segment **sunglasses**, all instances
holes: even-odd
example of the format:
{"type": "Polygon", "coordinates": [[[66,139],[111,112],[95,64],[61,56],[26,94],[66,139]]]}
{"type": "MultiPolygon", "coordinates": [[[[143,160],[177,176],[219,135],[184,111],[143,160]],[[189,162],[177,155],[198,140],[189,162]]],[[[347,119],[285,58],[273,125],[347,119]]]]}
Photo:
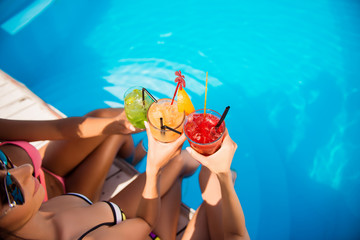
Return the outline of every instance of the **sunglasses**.
{"type": "Polygon", "coordinates": [[[14,167],[14,166],[10,160],[2,150],[0,150],[0,169],[6,171],[6,175],[4,179],[4,185],[7,198],[10,209],[11,208],[15,207],[16,205],[20,205],[24,204],[24,197],[20,189],[19,185],[12,175],[9,173],[9,169],[15,168],[14,167]]]}

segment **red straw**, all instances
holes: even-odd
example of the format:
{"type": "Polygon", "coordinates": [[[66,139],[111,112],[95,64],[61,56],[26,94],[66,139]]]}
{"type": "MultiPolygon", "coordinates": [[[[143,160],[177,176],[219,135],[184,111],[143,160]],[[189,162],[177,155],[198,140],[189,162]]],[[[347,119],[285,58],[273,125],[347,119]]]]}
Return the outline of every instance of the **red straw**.
{"type": "Polygon", "coordinates": [[[181,83],[178,83],[173,97],[172,99],[171,106],[173,104],[175,96],[176,96],[177,91],[180,84],[181,83]]]}
{"type": "Polygon", "coordinates": [[[172,100],[171,105],[173,104],[175,96],[176,96],[177,91],[180,85],[180,90],[181,90],[183,86],[185,89],[185,82],[184,77],[185,79],[184,75],[182,75],[180,70],[178,71],[177,72],[176,70],[175,75],[178,76],[175,80],[175,82],[177,82],[178,83],[173,97],[172,100]]]}

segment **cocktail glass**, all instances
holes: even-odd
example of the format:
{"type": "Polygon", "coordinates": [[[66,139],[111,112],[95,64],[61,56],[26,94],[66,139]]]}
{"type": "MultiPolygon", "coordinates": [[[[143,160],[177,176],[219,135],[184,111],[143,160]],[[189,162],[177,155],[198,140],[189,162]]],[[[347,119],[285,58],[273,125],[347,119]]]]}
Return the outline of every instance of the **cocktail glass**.
{"type": "Polygon", "coordinates": [[[171,142],[175,140],[179,137],[183,130],[183,124],[185,117],[184,111],[180,112],[179,113],[177,103],[175,100],[171,106],[172,99],[165,98],[159,100],[151,105],[148,110],[147,115],[148,120],[151,132],[154,138],[162,142],[171,142]],[[179,134],[169,129],[160,127],[163,125],[165,125],[179,132],[179,134]]]}
{"type": "Polygon", "coordinates": [[[127,118],[132,125],[137,128],[141,129],[145,129],[144,121],[148,120],[147,119],[147,111],[150,106],[153,102],[153,100],[143,91],[143,87],[137,86],[136,87],[132,87],[127,90],[124,95],[124,105],[125,111],[127,118]]]}
{"type": "Polygon", "coordinates": [[[218,128],[215,127],[219,121],[221,117],[219,113],[215,111],[210,109],[206,109],[206,113],[204,116],[204,109],[199,109],[187,116],[184,123],[184,131],[187,138],[191,147],[199,153],[207,156],[212,154],[216,152],[220,147],[222,143],[224,135],[225,129],[225,122],[224,120],[218,128]]]}

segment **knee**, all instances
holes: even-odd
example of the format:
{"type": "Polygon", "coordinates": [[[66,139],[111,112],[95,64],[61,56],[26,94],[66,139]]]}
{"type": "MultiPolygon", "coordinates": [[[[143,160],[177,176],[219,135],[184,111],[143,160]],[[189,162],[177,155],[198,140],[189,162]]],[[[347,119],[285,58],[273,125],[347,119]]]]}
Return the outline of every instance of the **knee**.
{"type": "Polygon", "coordinates": [[[191,175],[197,170],[200,165],[200,163],[196,160],[185,150],[181,152],[184,157],[184,163],[187,175],[191,175]]]}
{"type": "Polygon", "coordinates": [[[97,109],[90,112],[85,115],[86,116],[97,117],[99,118],[114,117],[120,114],[122,110],[121,108],[103,108],[101,109],[97,109]]]}
{"type": "Polygon", "coordinates": [[[105,117],[106,113],[107,110],[105,109],[97,109],[95,110],[94,110],[86,114],[85,116],[98,117],[105,117]]]}
{"type": "Polygon", "coordinates": [[[179,156],[175,158],[177,162],[177,164],[181,165],[182,169],[182,177],[187,177],[195,173],[200,164],[200,163],[193,158],[191,156],[186,150],[183,150],[179,156]]]}

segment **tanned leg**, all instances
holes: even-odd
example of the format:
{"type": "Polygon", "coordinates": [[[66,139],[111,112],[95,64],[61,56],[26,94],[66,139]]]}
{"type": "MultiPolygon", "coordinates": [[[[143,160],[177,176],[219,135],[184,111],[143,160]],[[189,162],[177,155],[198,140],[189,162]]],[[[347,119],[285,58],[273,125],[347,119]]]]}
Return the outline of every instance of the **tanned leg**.
{"type": "Polygon", "coordinates": [[[205,206],[204,204],[201,204],[188,224],[181,239],[184,240],[195,240],[210,239],[206,213],[205,206]]]}
{"type": "Polygon", "coordinates": [[[171,240],[176,238],[177,226],[180,213],[181,195],[181,187],[182,179],[177,179],[176,181],[170,189],[161,199],[161,208],[159,220],[156,227],[153,231],[155,233],[162,239],[167,239],[171,240]]]}
{"type": "MultiPolygon", "coordinates": [[[[65,178],[67,192],[72,191],[81,193],[87,196],[93,201],[97,201],[108,171],[116,155],[120,152],[124,157],[128,157],[132,155],[134,150],[134,145],[131,135],[120,135],[102,136],[84,139],[76,139],[60,141],[52,141],[43,151],[43,167],[60,176],[65,178]]],[[[119,109],[108,108],[96,110],[87,114],[88,116],[101,117],[113,117],[120,113],[119,109]]]]}
{"type": "Polygon", "coordinates": [[[221,189],[216,175],[210,172],[210,170],[203,166],[202,167],[199,176],[199,180],[200,186],[202,193],[202,197],[204,201],[203,204],[206,211],[207,220],[210,237],[210,239],[224,239],[223,231],[222,218],[222,212],[221,189]]]}
{"type": "Polygon", "coordinates": [[[109,137],[101,144],[83,161],[73,170],[65,176],[66,188],[67,192],[75,192],[80,193],[86,196],[93,201],[97,201],[99,200],[102,188],[109,170],[118,151],[118,147],[124,139],[118,135],[114,135],[109,137]]]}
{"type": "MultiPolygon", "coordinates": [[[[167,192],[178,179],[188,175],[196,170],[198,163],[193,163],[195,160],[184,157],[184,153],[187,151],[182,151],[181,153],[171,160],[169,162],[162,170],[160,181],[160,195],[164,196],[167,192]]],[[[137,177],[137,178],[121,191],[113,198],[111,200],[119,205],[125,211],[127,216],[131,218],[135,216],[139,202],[140,202],[141,196],[145,182],[145,174],[143,173],[137,177]]]]}

